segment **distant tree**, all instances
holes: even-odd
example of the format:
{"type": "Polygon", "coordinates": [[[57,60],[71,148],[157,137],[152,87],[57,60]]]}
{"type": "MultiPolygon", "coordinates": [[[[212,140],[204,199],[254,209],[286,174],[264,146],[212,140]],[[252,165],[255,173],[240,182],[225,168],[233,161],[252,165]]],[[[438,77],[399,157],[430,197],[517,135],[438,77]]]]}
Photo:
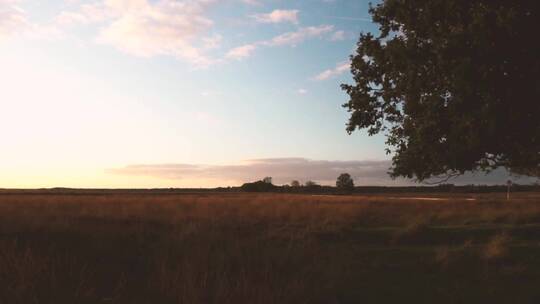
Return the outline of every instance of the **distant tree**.
{"type": "Polygon", "coordinates": [[[265,182],[262,180],[261,180],[254,182],[250,183],[246,183],[244,184],[240,187],[242,191],[249,192],[270,192],[276,190],[276,186],[270,183],[265,182]]]}
{"type": "Polygon", "coordinates": [[[263,182],[268,184],[272,184],[272,177],[266,177],[262,179],[263,182]]]}
{"type": "Polygon", "coordinates": [[[318,185],[316,182],[309,180],[305,182],[305,186],[308,187],[313,187],[318,185]]]}
{"type": "Polygon", "coordinates": [[[290,185],[292,186],[290,187],[300,187],[300,182],[297,180],[293,180],[290,185]]]}
{"type": "Polygon", "coordinates": [[[309,180],[305,182],[305,187],[301,188],[304,190],[302,191],[313,192],[318,192],[322,191],[323,187],[315,182],[310,180],[309,180]]]}
{"type": "Polygon", "coordinates": [[[354,85],[342,84],[350,99],[344,106],[351,113],[347,128],[349,134],[358,129],[367,129],[369,136],[383,132],[387,137],[387,153],[394,153],[391,177],[401,176],[423,180],[434,177],[441,177],[441,181],[470,170],[490,171],[498,167],[505,167],[515,172],[540,175],[540,42],[531,36],[531,31],[540,28],[540,6],[537,1],[451,0],[384,0],[369,10],[373,21],[379,24],[379,34],[361,33],[355,55],[351,57],[351,70],[354,80],[354,85]]]}
{"type": "Polygon", "coordinates": [[[344,173],[338,176],[336,183],[336,186],[339,190],[350,191],[354,190],[354,182],[349,173],[344,173]]]}

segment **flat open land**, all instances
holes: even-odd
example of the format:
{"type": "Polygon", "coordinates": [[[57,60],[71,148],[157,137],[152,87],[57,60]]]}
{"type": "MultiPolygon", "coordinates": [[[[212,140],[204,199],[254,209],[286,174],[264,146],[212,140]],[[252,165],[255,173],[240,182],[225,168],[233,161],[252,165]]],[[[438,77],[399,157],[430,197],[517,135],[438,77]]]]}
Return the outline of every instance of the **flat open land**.
{"type": "Polygon", "coordinates": [[[353,196],[222,193],[211,194],[93,193],[49,194],[31,193],[0,193],[0,303],[93,303],[326,303],[540,303],[540,193],[518,193],[507,202],[503,193],[476,195],[461,194],[454,196],[418,194],[361,195],[353,196]]]}

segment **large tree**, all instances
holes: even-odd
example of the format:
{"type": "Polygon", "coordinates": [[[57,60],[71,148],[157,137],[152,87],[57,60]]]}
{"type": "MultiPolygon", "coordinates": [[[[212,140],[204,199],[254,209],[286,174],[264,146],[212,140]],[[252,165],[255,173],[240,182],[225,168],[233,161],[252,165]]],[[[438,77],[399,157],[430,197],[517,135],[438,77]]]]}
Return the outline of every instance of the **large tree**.
{"type": "Polygon", "coordinates": [[[351,58],[351,70],[354,80],[354,85],[343,84],[342,88],[351,96],[345,106],[351,114],[347,127],[348,133],[365,128],[371,136],[381,132],[387,136],[388,153],[393,153],[392,177],[401,176],[423,180],[437,176],[444,177],[461,174],[467,171],[482,170],[487,171],[502,166],[518,172],[532,173],[540,171],[540,43],[537,32],[540,28],[539,0],[510,1],[506,0],[386,0],[369,9],[373,21],[379,25],[379,33],[361,33],[355,54],[351,58]]]}

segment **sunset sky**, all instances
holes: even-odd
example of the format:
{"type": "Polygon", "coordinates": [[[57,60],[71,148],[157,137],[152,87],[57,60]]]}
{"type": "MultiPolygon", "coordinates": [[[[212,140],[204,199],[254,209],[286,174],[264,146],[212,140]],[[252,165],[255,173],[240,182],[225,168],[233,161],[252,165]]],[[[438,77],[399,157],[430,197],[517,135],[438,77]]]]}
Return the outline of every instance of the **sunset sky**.
{"type": "MultiPolygon", "coordinates": [[[[331,183],[340,172],[350,172],[359,184],[395,184],[386,175],[390,157],[384,154],[384,137],[368,137],[364,131],[349,135],[344,131],[348,113],[339,106],[348,100],[338,85],[351,81],[348,69],[348,56],[353,52],[359,32],[378,30],[369,20],[367,0],[314,0],[296,1],[274,0],[97,0],[93,1],[65,0],[0,0],[0,139],[0,187],[202,187],[236,185],[270,175],[280,184],[295,179],[331,183]]],[[[506,176],[491,182],[504,183],[506,176]]]]}

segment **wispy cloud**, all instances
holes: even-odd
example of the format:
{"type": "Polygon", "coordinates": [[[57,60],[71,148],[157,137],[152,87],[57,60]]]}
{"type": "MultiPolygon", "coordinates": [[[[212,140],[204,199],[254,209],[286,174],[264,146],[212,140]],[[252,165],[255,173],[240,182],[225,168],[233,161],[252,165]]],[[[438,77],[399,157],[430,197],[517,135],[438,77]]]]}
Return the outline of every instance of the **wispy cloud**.
{"type": "Polygon", "coordinates": [[[335,31],[330,38],[331,41],[341,41],[346,39],[345,31],[341,30],[337,31],[335,31]]]}
{"type": "Polygon", "coordinates": [[[54,40],[60,38],[62,35],[58,28],[52,24],[45,23],[43,24],[39,24],[34,22],[29,18],[29,14],[20,6],[24,2],[20,0],[0,0],[0,41],[6,38],[20,36],[28,39],[47,40],[54,40]]]}
{"type": "Polygon", "coordinates": [[[298,17],[299,11],[297,10],[280,10],[278,9],[266,14],[257,14],[250,16],[258,22],[263,23],[280,23],[289,22],[295,24],[299,23],[298,17]]]}
{"type": "Polygon", "coordinates": [[[15,0],[0,0],[0,39],[19,33],[27,29],[29,25],[27,18],[26,12],[19,7],[18,4],[21,1],[15,0]]]}
{"type": "Polygon", "coordinates": [[[248,57],[256,50],[257,46],[258,45],[252,44],[247,44],[242,46],[236,47],[228,51],[226,55],[226,58],[231,59],[240,60],[244,58],[248,57]]]}
{"type": "Polygon", "coordinates": [[[55,19],[55,23],[60,26],[69,26],[83,24],[89,24],[103,22],[116,16],[116,14],[113,10],[109,9],[107,4],[104,2],[96,2],[94,3],[90,3],[82,4],[77,10],[73,11],[69,11],[65,10],[60,12],[55,19]]]}
{"type": "Polygon", "coordinates": [[[295,46],[309,39],[321,37],[331,32],[335,28],[331,25],[322,25],[318,26],[304,27],[294,31],[285,33],[274,37],[268,40],[264,40],[236,47],[229,50],[226,56],[229,59],[233,59],[240,60],[251,56],[258,48],[263,47],[295,46]]]}
{"type": "MultiPolygon", "coordinates": [[[[127,1],[123,0],[104,0],[91,3],[82,4],[76,11],[63,11],[56,18],[56,24],[63,27],[93,24],[100,24],[101,28],[97,34],[97,42],[110,45],[119,50],[132,55],[143,57],[149,57],[163,55],[173,56],[188,62],[197,67],[205,67],[227,60],[239,60],[249,57],[260,47],[294,46],[303,42],[308,39],[319,37],[333,31],[333,25],[326,25],[305,27],[276,36],[268,40],[262,40],[235,47],[229,50],[223,55],[209,55],[209,50],[220,48],[223,37],[215,34],[212,36],[207,33],[214,27],[214,21],[208,17],[208,9],[219,0],[197,0],[185,1],[163,0],[154,1],[146,0],[127,1]]],[[[275,10],[267,14],[260,14],[251,16],[259,22],[270,23],[290,22],[297,25],[299,10],[275,10]]],[[[246,4],[257,4],[253,0],[246,4]]]]}
{"type": "Polygon", "coordinates": [[[336,65],[336,67],[331,69],[326,70],[313,77],[314,80],[321,81],[329,79],[340,75],[344,73],[350,69],[350,62],[344,62],[336,65]]]}
{"type": "Polygon", "coordinates": [[[313,26],[301,28],[299,30],[282,34],[275,37],[268,41],[263,42],[263,44],[270,46],[296,45],[308,39],[313,38],[319,37],[332,31],[335,28],[331,25],[322,25],[320,26],[313,26]]]}
{"type": "Polygon", "coordinates": [[[275,158],[273,159],[257,159],[244,161],[240,163],[228,165],[201,165],[179,164],[135,165],[109,170],[110,173],[126,175],[139,175],[170,179],[209,179],[235,181],[238,186],[244,182],[256,180],[266,176],[272,176],[277,184],[287,183],[293,180],[313,180],[325,184],[332,184],[340,173],[348,172],[357,180],[357,184],[384,184],[389,182],[386,172],[390,163],[386,161],[337,161],[313,160],[302,158],[275,158]]]}

